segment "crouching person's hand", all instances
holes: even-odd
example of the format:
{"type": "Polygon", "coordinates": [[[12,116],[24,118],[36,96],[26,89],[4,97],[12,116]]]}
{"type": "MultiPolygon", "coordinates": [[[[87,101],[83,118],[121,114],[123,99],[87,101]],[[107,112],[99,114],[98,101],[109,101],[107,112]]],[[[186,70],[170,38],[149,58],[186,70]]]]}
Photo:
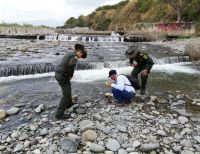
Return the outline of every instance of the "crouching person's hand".
{"type": "Polygon", "coordinates": [[[107,87],[111,88],[111,83],[109,82],[107,82],[105,83],[107,87]]]}

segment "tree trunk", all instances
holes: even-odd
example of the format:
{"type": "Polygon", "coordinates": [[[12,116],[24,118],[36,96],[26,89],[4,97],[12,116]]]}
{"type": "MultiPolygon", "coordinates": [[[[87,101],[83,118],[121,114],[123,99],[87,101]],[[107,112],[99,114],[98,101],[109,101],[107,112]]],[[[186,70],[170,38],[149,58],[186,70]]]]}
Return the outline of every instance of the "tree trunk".
{"type": "Polygon", "coordinates": [[[176,8],[177,10],[176,9],[177,15],[177,22],[180,23],[181,21],[181,13],[180,8],[176,8]]]}

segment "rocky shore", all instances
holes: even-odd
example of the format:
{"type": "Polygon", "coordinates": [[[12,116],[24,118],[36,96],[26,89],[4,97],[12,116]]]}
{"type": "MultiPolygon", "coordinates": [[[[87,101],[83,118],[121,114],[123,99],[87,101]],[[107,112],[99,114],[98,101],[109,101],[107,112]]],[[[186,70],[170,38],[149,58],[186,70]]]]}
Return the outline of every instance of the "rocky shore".
{"type": "Polygon", "coordinates": [[[200,106],[200,99],[191,100],[188,96],[179,92],[175,95],[169,95],[165,100],[156,96],[144,97],[139,95],[128,104],[123,107],[116,106],[115,102],[108,102],[104,96],[104,91],[100,87],[91,88],[91,85],[88,91],[91,96],[85,96],[81,95],[76,104],[67,111],[72,114],[70,119],[63,121],[56,121],[54,118],[54,113],[56,109],[56,104],[49,103],[51,99],[59,100],[60,94],[55,94],[54,99],[50,94],[44,103],[38,103],[28,102],[14,104],[5,110],[0,110],[1,121],[0,126],[1,130],[0,139],[1,137],[0,153],[4,153],[51,154],[91,154],[95,153],[108,154],[134,154],[147,153],[154,154],[158,153],[163,154],[171,154],[175,153],[188,154],[200,154],[200,121],[199,117],[188,113],[183,110],[173,107],[182,104],[186,105],[190,101],[198,107],[200,106]],[[14,117],[24,122],[12,127],[14,117]],[[167,112],[166,108],[170,108],[167,112]]]}
{"type": "MultiPolygon", "coordinates": [[[[60,88],[53,77],[50,77],[1,83],[0,88],[0,144],[0,154],[24,153],[31,154],[92,154],[96,153],[105,154],[143,154],[147,153],[154,154],[200,154],[200,118],[199,113],[200,109],[199,88],[199,74],[192,75],[182,74],[176,74],[177,79],[170,75],[152,72],[149,81],[148,87],[150,96],[143,97],[138,95],[131,103],[121,107],[117,106],[114,101],[109,103],[104,94],[109,91],[103,86],[104,81],[100,81],[87,83],[72,83],[73,94],[76,94],[78,98],[75,105],[67,111],[72,116],[68,120],[62,121],[56,121],[54,117],[57,105],[61,96],[61,92],[60,88]],[[190,93],[194,93],[194,97],[189,96],[190,93]],[[184,80],[179,83],[175,83],[181,79],[184,80]],[[183,86],[184,92],[181,90],[183,86]],[[192,112],[189,111],[193,107],[192,112]]],[[[1,63],[16,64],[24,62],[24,64],[44,61],[53,63],[64,56],[66,49],[73,51],[73,43],[52,42],[50,43],[46,42],[18,41],[12,43],[8,40],[2,40],[0,57],[1,63]]],[[[125,60],[122,54],[126,47],[125,45],[116,47],[116,44],[106,43],[102,48],[99,42],[96,44],[87,44],[91,61],[106,60],[112,57],[112,61],[121,60],[125,60]],[[113,52],[107,49],[112,48],[113,52]]],[[[185,43],[181,41],[180,46],[176,43],[154,42],[154,44],[160,45],[153,48],[162,53],[177,51],[178,54],[182,54],[185,43]],[[174,50],[169,52],[168,47],[174,50]],[[167,48],[160,48],[161,45],[167,48]]]]}

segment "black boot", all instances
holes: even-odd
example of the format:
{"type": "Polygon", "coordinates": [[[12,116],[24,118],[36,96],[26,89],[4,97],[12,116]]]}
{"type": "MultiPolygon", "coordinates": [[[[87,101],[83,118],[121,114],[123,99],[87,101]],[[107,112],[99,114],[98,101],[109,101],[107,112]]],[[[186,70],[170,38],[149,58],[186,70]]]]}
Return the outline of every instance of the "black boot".
{"type": "Polygon", "coordinates": [[[65,120],[70,118],[70,115],[69,114],[57,115],[56,113],[55,118],[58,120],[65,120]]]}
{"type": "Polygon", "coordinates": [[[141,75],[141,85],[140,94],[143,95],[145,94],[147,81],[147,77],[142,77],[141,75]]]}
{"type": "Polygon", "coordinates": [[[140,90],[140,94],[143,95],[145,94],[145,90],[147,90],[145,88],[141,88],[140,90]]]}

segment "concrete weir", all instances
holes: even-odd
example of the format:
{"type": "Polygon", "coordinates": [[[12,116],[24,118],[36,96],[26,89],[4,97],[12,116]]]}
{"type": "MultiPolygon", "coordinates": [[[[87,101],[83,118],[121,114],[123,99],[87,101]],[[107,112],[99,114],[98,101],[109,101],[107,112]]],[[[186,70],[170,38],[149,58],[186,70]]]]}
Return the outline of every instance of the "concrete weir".
{"type": "Polygon", "coordinates": [[[22,39],[33,39],[51,41],[87,41],[91,42],[96,41],[111,42],[109,41],[118,42],[148,42],[153,40],[153,39],[146,35],[136,35],[120,36],[102,35],[87,35],[71,34],[44,34],[40,35],[36,34],[29,35],[25,34],[21,35],[13,35],[9,34],[9,35],[4,34],[0,34],[0,38],[5,38],[22,39]]]}
{"type": "Polygon", "coordinates": [[[0,35],[0,38],[7,38],[20,39],[39,39],[40,40],[45,39],[45,35],[37,35],[33,34],[35,35],[0,35]]]}

